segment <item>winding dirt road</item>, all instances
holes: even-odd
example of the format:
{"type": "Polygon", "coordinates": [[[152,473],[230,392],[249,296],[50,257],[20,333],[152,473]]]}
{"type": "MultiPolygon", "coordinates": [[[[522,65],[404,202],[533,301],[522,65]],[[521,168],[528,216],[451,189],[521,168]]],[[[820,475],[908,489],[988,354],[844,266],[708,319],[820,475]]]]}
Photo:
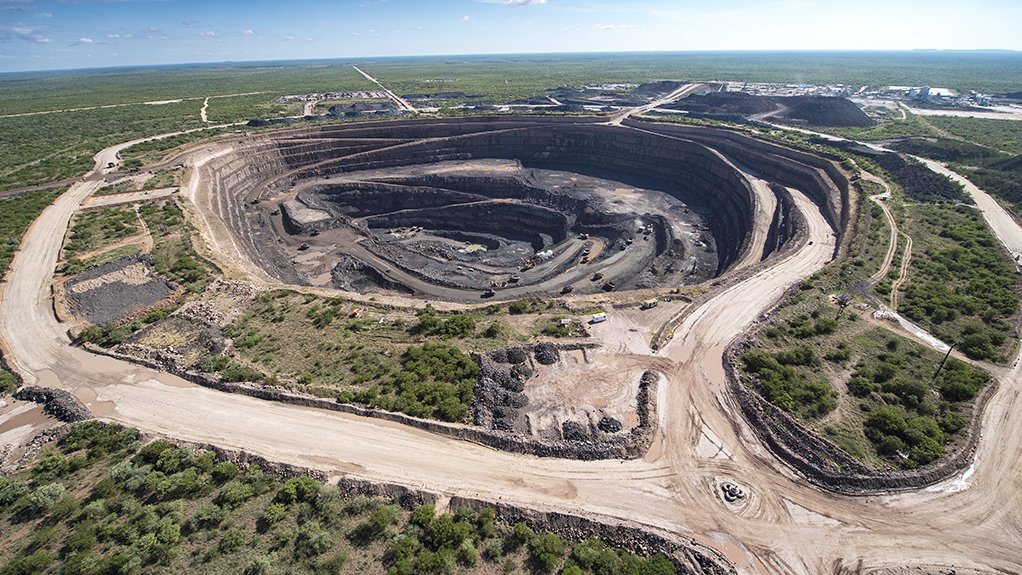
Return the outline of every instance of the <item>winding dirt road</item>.
{"type": "MultiPolygon", "coordinates": [[[[1017,463],[1022,457],[1022,386],[1019,370],[998,372],[999,386],[983,417],[985,433],[970,474],[920,492],[861,499],[820,492],[777,462],[748,428],[726,391],[721,359],[724,348],[789,287],[825,265],[834,251],[834,236],[819,210],[800,193],[793,196],[807,220],[809,243],[709,300],[686,319],[674,340],[648,362],[666,375],[659,389],[660,432],[645,459],[586,462],[515,455],[378,420],[274,403],[212,391],[126,362],[95,356],[69,345],[64,326],[53,317],[49,290],[61,242],[72,214],[100,182],[87,178],[59,198],[28,230],[0,298],[0,342],[11,364],[31,383],[70,390],[102,418],[187,440],[242,449],[276,460],[314,467],[334,475],[345,474],[533,507],[623,519],[693,538],[721,552],[743,573],[859,573],[886,566],[931,565],[1015,573],[1022,571],[1022,499],[1016,496],[1022,485],[1017,463]],[[744,507],[728,507],[717,494],[721,479],[743,484],[751,495],[744,507]]],[[[1012,220],[997,232],[1011,246],[1022,247],[1022,229],[1012,220]]],[[[96,175],[119,146],[97,154],[96,175]]]]}

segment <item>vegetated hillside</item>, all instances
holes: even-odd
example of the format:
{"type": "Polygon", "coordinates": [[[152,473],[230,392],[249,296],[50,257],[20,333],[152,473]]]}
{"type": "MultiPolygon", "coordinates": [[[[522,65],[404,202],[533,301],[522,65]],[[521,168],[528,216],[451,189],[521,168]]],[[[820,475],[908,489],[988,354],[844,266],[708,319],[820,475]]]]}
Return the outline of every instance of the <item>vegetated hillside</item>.
{"type": "Polygon", "coordinates": [[[1022,156],[1011,155],[992,148],[961,141],[942,138],[909,138],[889,144],[894,149],[948,163],[954,170],[963,175],[982,189],[998,198],[1017,215],[1022,215],[1022,156]]]}
{"type": "Polygon", "coordinates": [[[917,160],[892,153],[884,153],[870,158],[888,172],[901,187],[909,200],[919,202],[951,201],[972,204],[972,200],[965,194],[962,186],[944,175],[935,173],[917,160]]]}
{"type": "Polygon", "coordinates": [[[494,509],[455,509],[449,514],[437,514],[430,504],[405,510],[394,498],[354,496],[301,475],[283,482],[256,466],[245,468],[228,461],[217,461],[212,452],[180,448],[161,440],[142,446],[134,429],[89,422],[74,425],[58,444],[45,449],[36,464],[0,480],[0,575],[49,573],[109,575],[134,573],[245,574],[291,573],[295,574],[384,573],[391,575],[475,573],[540,573],[674,575],[676,566],[662,554],[643,559],[593,538],[574,544],[551,532],[536,532],[523,523],[511,526],[496,524],[494,509]]]}
{"type": "Polygon", "coordinates": [[[938,460],[950,445],[960,439],[959,433],[967,424],[972,401],[990,378],[981,370],[952,358],[935,381],[930,381],[943,357],[939,353],[871,323],[867,311],[850,308],[839,314],[837,305],[829,299],[836,276],[830,274],[803,284],[800,294],[788,301],[753,347],[739,358],[748,384],[769,401],[797,418],[854,456],[879,467],[915,468],[938,460]]]}
{"type": "Polygon", "coordinates": [[[902,287],[902,297],[899,311],[944,341],[955,345],[970,358],[992,361],[1004,361],[1009,350],[1014,349],[1016,317],[1019,309],[1019,277],[1003,249],[977,211],[966,206],[921,205],[912,209],[914,250],[908,280],[902,287]]]}

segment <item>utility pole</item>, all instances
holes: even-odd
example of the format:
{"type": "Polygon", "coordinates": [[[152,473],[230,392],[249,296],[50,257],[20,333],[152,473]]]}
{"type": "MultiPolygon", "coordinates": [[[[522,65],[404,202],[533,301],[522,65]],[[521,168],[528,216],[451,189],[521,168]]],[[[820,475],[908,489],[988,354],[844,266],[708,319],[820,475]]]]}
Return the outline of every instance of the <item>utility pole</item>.
{"type": "Polygon", "coordinates": [[[936,380],[940,372],[946,363],[949,357],[955,346],[953,342],[949,348],[945,356],[940,364],[937,369],[931,381],[931,387],[936,380]]]}

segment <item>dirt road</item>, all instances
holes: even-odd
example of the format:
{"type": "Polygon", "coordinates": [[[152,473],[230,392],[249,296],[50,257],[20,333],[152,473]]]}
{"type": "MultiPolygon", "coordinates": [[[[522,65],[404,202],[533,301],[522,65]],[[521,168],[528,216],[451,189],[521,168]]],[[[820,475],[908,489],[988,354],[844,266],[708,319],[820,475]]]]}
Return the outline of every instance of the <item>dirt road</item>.
{"type": "MultiPolygon", "coordinates": [[[[90,179],[76,185],[46,210],[28,231],[0,299],[0,340],[10,361],[28,382],[71,390],[101,417],[179,438],[243,449],[275,460],[291,462],[328,471],[535,507],[619,518],[689,536],[725,554],[744,573],[851,573],[873,568],[909,564],[1021,572],[1022,519],[1022,478],[1016,467],[1022,453],[1022,372],[997,372],[1000,385],[983,418],[985,433],[971,474],[921,492],[853,499],[818,491],[777,462],[752,434],[725,390],[721,358],[724,347],[790,286],[823,266],[833,254],[834,236],[817,207],[797,193],[796,207],[806,215],[810,243],[706,302],[687,318],[675,339],[649,362],[666,373],[658,393],[661,430],[647,456],[641,460],[584,462],[515,455],[431,434],[392,423],[218,393],[160,373],[70,347],[63,327],[52,315],[49,288],[62,238],[71,215],[99,183],[90,179]],[[731,480],[745,486],[751,497],[743,507],[729,507],[719,496],[718,482],[731,480]]],[[[1022,245],[1022,230],[1016,225],[999,230],[1015,245],[1022,245]]],[[[98,155],[97,172],[116,151],[112,148],[98,155]]]]}
{"type": "Polygon", "coordinates": [[[81,206],[84,208],[94,208],[103,207],[128,203],[132,203],[163,198],[172,195],[178,191],[178,187],[169,187],[156,189],[138,191],[100,196],[92,196],[86,199],[81,206]]]}
{"type": "Polygon", "coordinates": [[[618,112],[611,116],[607,123],[608,125],[619,126],[626,119],[634,115],[640,115],[661,106],[686,97],[700,90],[708,88],[705,84],[685,84],[663,97],[644,105],[628,109],[618,112]]]}
{"type": "Polygon", "coordinates": [[[400,109],[413,113],[416,113],[418,110],[408,102],[387,88],[375,78],[362,70],[356,66],[352,65],[353,68],[368,80],[374,83],[388,95],[388,97],[396,103],[400,109]]]}

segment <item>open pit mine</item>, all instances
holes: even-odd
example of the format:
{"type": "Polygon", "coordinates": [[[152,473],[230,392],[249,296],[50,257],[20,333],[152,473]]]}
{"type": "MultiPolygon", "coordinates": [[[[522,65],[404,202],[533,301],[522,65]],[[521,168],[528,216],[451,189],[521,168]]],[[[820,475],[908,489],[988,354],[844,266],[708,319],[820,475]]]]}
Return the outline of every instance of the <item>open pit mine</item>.
{"type": "Polygon", "coordinates": [[[425,120],[325,126],[263,134],[232,141],[198,169],[197,200],[210,206],[240,261],[258,274],[278,282],[464,303],[681,286],[702,283],[734,270],[751,267],[783,249],[799,236],[798,215],[793,215],[792,187],[814,200],[838,237],[848,220],[848,180],[831,161],[720,130],[626,122],[624,126],[605,126],[595,119],[538,117],[425,120]]]}

